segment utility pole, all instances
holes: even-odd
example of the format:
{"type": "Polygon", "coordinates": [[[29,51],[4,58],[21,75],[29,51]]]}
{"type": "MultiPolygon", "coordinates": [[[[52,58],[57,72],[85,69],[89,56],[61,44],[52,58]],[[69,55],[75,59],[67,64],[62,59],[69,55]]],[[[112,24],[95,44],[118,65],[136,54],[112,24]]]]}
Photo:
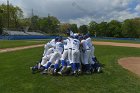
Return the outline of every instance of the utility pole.
{"type": "Polygon", "coordinates": [[[32,18],[34,15],[34,10],[32,8],[32,18]]]}
{"type": "Polygon", "coordinates": [[[9,0],[7,0],[7,30],[9,27],[9,20],[10,22],[9,16],[10,18],[9,13],[9,0]]]}
{"type": "Polygon", "coordinates": [[[31,13],[31,28],[33,31],[34,27],[34,17],[33,19],[34,14],[34,10],[32,8],[31,13]]]}

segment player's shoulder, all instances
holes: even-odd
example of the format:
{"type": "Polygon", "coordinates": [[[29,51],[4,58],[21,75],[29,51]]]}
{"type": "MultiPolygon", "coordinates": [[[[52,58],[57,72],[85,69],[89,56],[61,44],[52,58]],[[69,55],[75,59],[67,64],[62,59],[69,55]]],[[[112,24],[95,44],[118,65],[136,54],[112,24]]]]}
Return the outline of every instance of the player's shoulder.
{"type": "Polygon", "coordinates": [[[49,43],[55,42],[55,39],[52,39],[49,43]]]}
{"type": "Polygon", "coordinates": [[[82,40],[81,41],[81,42],[85,42],[88,41],[84,39],[82,40]]]}
{"type": "Polygon", "coordinates": [[[91,38],[89,37],[85,40],[91,40],[91,38]]]}
{"type": "Polygon", "coordinates": [[[50,40],[53,41],[55,41],[55,39],[50,40]]]}
{"type": "Polygon", "coordinates": [[[62,42],[56,42],[56,44],[62,44],[62,42]]]}
{"type": "Polygon", "coordinates": [[[80,40],[76,39],[72,39],[76,42],[80,42],[80,40]]]}

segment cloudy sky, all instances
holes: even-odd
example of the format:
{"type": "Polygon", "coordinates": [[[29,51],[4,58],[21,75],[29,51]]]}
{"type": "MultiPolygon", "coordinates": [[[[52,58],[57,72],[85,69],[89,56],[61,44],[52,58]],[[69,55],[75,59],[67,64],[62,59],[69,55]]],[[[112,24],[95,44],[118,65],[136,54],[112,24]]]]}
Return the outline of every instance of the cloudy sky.
{"type": "MultiPolygon", "coordinates": [[[[21,7],[24,12],[25,17],[30,16],[31,16],[31,10],[33,9],[35,15],[37,15],[43,17],[48,15],[49,14],[57,17],[61,22],[65,22],[76,23],[79,25],[87,24],[92,20],[96,21],[97,22],[105,21],[109,21],[113,19],[117,20],[122,21],[129,18],[140,17],[140,0],[9,0],[11,4],[21,7]]],[[[0,4],[2,3],[6,3],[7,0],[0,0],[0,4]]]]}

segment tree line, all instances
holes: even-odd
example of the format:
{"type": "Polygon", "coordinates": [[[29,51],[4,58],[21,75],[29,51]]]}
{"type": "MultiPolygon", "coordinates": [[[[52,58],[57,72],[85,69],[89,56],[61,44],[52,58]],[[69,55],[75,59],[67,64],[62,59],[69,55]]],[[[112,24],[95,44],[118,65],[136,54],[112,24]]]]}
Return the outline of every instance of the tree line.
{"type": "Polygon", "coordinates": [[[47,34],[55,35],[62,34],[64,35],[67,29],[69,28],[74,32],[86,34],[87,33],[91,33],[92,36],[103,37],[114,37],[121,38],[119,37],[132,38],[140,38],[140,18],[127,19],[122,22],[120,22],[116,20],[112,20],[109,22],[104,22],[98,23],[94,21],[92,21],[87,25],[82,25],[79,27],[75,24],[65,23],[61,23],[56,17],[49,15],[45,17],[40,17],[36,15],[32,15],[32,16],[28,18],[24,18],[22,9],[21,8],[17,6],[9,5],[9,10],[8,12],[7,5],[3,4],[1,4],[0,7],[0,34],[2,34],[2,28],[4,29],[17,30],[22,31],[26,28],[29,28],[30,31],[41,31],[47,34]]]}

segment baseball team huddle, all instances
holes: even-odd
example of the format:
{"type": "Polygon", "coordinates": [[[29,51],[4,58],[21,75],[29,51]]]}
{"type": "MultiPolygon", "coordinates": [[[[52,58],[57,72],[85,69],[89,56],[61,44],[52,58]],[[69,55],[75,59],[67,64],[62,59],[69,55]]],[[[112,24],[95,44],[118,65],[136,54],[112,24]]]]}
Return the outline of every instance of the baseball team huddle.
{"type": "Polygon", "coordinates": [[[32,73],[39,72],[41,72],[41,74],[45,74],[60,75],[73,75],[77,76],[83,73],[90,74],[96,71],[96,72],[100,72],[101,71],[101,67],[96,58],[94,55],[94,51],[95,49],[92,43],[92,41],[90,37],[90,35],[88,32],[86,35],[82,35],[75,33],[73,33],[70,29],[69,31],[68,29],[67,34],[68,37],[64,39],[60,36],[53,39],[49,42],[45,44],[44,49],[43,57],[42,58],[40,62],[35,65],[36,66],[31,67],[32,73]]]}

